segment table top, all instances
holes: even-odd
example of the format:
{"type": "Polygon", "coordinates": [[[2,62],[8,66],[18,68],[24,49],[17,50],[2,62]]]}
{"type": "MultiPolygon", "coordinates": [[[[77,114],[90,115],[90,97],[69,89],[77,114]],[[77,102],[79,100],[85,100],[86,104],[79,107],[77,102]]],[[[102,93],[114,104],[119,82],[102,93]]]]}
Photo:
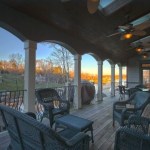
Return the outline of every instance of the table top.
{"type": "Polygon", "coordinates": [[[150,91],[148,88],[138,88],[142,91],[146,91],[144,92],[149,91],[150,91]]]}
{"type": "Polygon", "coordinates": [[[61,117],[56,120],[56,123],[59,123],[67,126],[68,127],[79,130],[80,131],[82,131],[86,129],[92,125],[93,123],[93,121],[86,119],[76,116],[72,115],[68,114],[70,115],[66,115],[61,117]]]}

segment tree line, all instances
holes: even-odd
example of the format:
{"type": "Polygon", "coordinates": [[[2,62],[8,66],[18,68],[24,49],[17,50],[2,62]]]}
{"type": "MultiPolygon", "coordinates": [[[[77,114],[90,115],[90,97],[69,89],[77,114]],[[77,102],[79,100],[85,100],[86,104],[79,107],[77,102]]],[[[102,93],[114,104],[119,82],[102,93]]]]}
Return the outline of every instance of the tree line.
{"type": "MultiPolygon", "coordinates": [[[[65,48],[56,44],[51,43],[50,46],[53,50],[46,59],[37,59],[36,62],[36,76],[37,82],[42,79],[44,78],[45,83],[46,82],[65,83],[74,78],[74,74],[73,65],[74,64],[73,55],[65,48]]],[[[24,74],[24,70],[25,62],[24,58],[21,54],[17,53],[14,53],[9,55],[8,60],[0,60],[0,73],[11,73],[15,74],[22,75],[24,74]]],[[[90,81],[96,83],[98,82],[98,77],[99,76],[88,73],[81,73],[81,79],[90,81]]],[[[104,84],[110,82],[110,75],[103,75],[103,82],[104,84]]],[[[125,79],[127,75],[123,75],[123,79],[125,79]]],[[[118,79],[119,77],[117,74],[115,78],[118,79]]]]}

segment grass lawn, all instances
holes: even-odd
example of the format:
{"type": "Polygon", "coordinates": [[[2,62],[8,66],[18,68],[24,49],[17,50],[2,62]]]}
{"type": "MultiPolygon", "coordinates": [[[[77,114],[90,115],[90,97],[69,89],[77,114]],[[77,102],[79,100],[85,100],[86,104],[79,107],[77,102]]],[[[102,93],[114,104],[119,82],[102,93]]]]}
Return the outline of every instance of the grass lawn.
{"type": "Polygon", "coordinates": [[[0,74],[0,90],[16,90],[21,89],[22,90],[24,86],[24,81],[23,76],[15,74],[0,74]]]}
{"type": "MultiPolygon", "coordinates": [[[[23,90],[24,88],[24,77],[23,75],[13,74],[0,74],[0,90],[23,90]]],[[[38,83],[36,82],[35,84],[35,88],[39,88],[54,87],[61,87],[65,85],[62,84],[58,84],[50,82],[46,83],[48,82],[38,82],[38,83]]]]}

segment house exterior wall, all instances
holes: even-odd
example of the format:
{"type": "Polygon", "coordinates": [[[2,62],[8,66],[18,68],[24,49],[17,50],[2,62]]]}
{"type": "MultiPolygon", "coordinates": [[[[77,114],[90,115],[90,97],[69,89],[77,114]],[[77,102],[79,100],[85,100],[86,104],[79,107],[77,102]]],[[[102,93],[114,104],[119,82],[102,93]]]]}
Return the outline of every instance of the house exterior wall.
{"type": "Polygon", "coordinates": [[[136,58],[133,58],[128,61],[127,68],[127,85],[130,89],[130,87],[134,87],[139,84],[140,84],[141,80],[141,71],[140,67],[141,69],[141,64],[139,59],[135,57],[136,58]]]}

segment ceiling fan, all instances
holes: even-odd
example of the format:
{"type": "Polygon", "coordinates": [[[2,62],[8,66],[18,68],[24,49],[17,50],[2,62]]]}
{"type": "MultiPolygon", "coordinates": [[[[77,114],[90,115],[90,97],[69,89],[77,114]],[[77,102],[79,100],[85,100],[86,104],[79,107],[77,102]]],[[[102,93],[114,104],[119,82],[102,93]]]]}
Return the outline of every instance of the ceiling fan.
{"type": "Polygon", "coordinates": [[[131,45],[136,51],[137,52],[140,54],[150,52],[150,43],[137,42],[137,43],[132,44],[134,43],[131,44],[131,45]]]}
{"type": "Polygon", "coordinates": [[[118,26],[117,32],[107,36],[107,37],[111,37],[116,35],[121,34],[121,35],[120,39],[123,40],[132,38],[134,36],[142,36],[146,35],[146,32],[143,30],[139,28],[138,29],[138,24],[137,26],[133,26],[133,24],[125,24],[127,25],[118,26]]]}
{"type": "Polygon", "coordinates": [[[90,14],[94,14],[97,10],[99,5],[100,0],[87,0],[87,7],[90,14]]]}

